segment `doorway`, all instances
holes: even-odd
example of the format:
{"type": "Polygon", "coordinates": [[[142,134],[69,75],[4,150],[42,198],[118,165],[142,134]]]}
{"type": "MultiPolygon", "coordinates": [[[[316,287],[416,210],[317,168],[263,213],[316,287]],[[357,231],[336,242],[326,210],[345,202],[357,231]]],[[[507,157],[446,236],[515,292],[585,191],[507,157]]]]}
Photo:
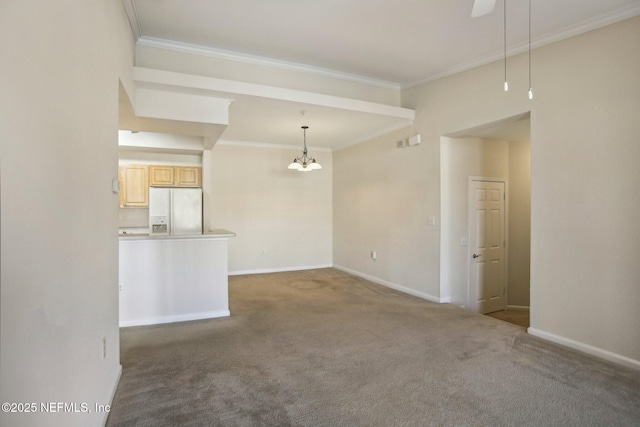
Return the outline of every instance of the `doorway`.
{"type": "Polygon", "coordinates": [[[506,198],[505,205],[505,280],[503,301],[506,311],[528,311],[530,304],[530,247],[531,181],[530,114],[526,113],[491,123],[457,132],[441,137],[441,261],[440,278],[442,299],[467,309],[480,311],[469,303],[470,259],[475,252],[470,251],[468,211],[469,177],[490,177],[500,179],[509,184],[505,189],[506,198]]]}

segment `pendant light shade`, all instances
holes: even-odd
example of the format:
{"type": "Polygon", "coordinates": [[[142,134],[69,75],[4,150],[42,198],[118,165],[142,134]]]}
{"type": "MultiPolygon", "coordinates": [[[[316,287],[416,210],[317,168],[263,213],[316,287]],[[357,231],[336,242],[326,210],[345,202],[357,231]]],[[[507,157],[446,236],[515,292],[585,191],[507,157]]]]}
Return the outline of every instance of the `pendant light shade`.
{"type": "Polygon", "coordinates": [[[302,126],[303,131],[304,139],[303,151],[302,156],[297,157],[289,164],[288,169],[295,170],[303,172],[309,172],[309,171],[322,169],[321,165],[313,158],[308,156],[308,152],[306,144],[306,129],[308,129],[308,126],[302,126]]]}

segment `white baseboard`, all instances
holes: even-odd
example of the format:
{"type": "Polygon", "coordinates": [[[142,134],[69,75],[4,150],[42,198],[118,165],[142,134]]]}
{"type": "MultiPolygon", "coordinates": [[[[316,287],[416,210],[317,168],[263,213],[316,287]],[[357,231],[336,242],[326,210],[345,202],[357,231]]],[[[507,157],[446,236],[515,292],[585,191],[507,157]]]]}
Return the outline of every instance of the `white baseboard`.
{"type": "Polygon", "coordinates": [[[131,320],[122,321],[118,322],[120,327],[124,327],[139,326],[170,323],[197,320],[230,316],[230,311],[226,310],[216,310],[218,311],[213,311],[180,315],[165,316],[148,318],[131,320]]]}
{"type": "MultiPolygon", "coordinates": [[[[110,408],[112,406],[116,391],[121,377],[122,371],[122,365],[118,363],[118,368],[117,368],[115,381],[114,381],[107,399],[107,404],[110,408]]],[[[102,421],[101,425],[104,427],[106,425],[109,413],[109,411],[104,411],[102,417],[102,421]]]]}
{"type": "Polygon", "coordinates": [[[602,359],[619,364],[626,367],[638,370],[640,370],[640,361],[615,353],[586,344],[550,333],[537,329],[529,327],[527,331],[530,334],[567,347],[577,350],[602,359]]]}
{"type": "Polygon", "coordinates": [[[511,305],[507,305],[507,310],[514,311],[530,311],[530,307],[528,306],[511,305]]]}
{"type": "Polygon", "coordinates": [[[228,272],[228,276],[258,274],[283,272],[308,270],[317,269],[328,268],[332,267],[332,264],[320,264],[322,265],[305,266],[285,267],[262,269],[242,270],[236,271],[232,271],[228,272]]]}
{"type": "Polygon", "coordinates": [[[365,279],[378,284],[397,290],[404,293],[424,299],[433,302],[439,303],[450,302],[437,297],[418,291],[372,276],[341,266],[333,264],[333,267],[337,269],[345,272],[365,279]]]}

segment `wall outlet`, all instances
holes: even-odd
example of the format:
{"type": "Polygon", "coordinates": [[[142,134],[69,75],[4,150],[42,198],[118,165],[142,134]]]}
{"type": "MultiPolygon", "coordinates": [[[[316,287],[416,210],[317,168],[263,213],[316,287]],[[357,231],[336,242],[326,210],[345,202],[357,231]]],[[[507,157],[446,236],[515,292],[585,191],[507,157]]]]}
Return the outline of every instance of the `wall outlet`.
{"type": "Polygon", "coordinates": [[[124,285],[121,281],[119,284],[119,292],[122,293],[124,292],[124,285]]]}
{"type": "Polygon", "coordinates": [[[460,241],[460,245],[463,246],[467,246],[468,244],[468,240],[466,236],[462,236],[464,237],[461,237],[460,241]]]}
{"type": "Polygon", "coordinates": [[[434,216],[429,216],[427,219],[427,225],[430,226],[435,226],[435,222],[436,220],[434,216]]]}

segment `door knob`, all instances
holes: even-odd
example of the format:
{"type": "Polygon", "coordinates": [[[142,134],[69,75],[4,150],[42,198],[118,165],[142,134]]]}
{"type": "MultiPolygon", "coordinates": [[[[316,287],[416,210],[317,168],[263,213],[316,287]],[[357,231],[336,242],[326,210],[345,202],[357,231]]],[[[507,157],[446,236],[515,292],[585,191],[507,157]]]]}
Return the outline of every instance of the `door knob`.
{"type": "Polygon", "coordinates": [[[474,254],[472,256],[474,259],[479,257],[483,255],[479,254],[481,255],[474,254]]]}

